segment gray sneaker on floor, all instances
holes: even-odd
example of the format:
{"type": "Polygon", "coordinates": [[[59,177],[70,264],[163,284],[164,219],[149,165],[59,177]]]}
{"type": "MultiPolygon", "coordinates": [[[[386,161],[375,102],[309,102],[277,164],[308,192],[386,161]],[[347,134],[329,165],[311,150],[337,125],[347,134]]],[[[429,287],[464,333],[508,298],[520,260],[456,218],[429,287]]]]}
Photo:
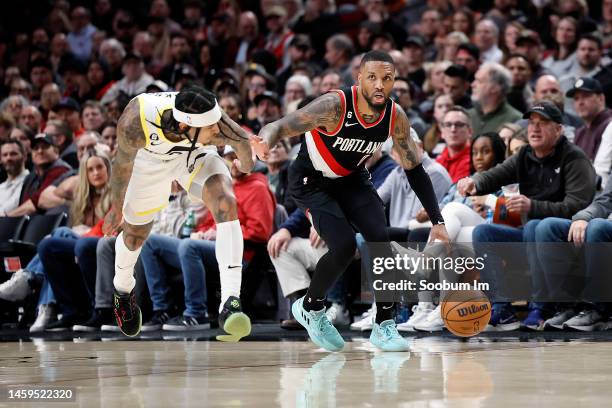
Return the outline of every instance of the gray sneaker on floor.
{"type": "Polygon", "coordinates": [[[579,314],[568,320],[563,324],[563,328],[566,329],[589,332],[592,331],[599,330],[605,322],[603,318],[597,310],[583,310],[579,314]]]}
{"type": "Polygon", "coordinates": [[[162,329],[165,331],[183,331],[202,330],[210,328],[210,324],[209,320],[207,316],[194,317],[190,316],[177,316],[169,320],[164,324],[163,323],[162,329]]]}
{"type": "Polygon", "coordinates": [[[544,323],[544,330],[562,330],[564,324],[570,319],[576,316],[577,312],[572,308],[562,310],[558,311],[554,316],[548,319],[544,323]]]}

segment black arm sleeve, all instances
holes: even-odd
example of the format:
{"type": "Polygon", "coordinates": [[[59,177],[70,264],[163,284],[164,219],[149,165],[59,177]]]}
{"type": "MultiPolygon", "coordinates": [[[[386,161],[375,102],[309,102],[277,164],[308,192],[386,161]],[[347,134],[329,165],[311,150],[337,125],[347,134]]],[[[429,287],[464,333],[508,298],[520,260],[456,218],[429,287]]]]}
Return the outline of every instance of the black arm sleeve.
{"type": "Polygon", "coordinates": [[[424,208],[426,210],[433,225],[445,222],[441,214],[431,180],[429,176],[425,171],[421,163],[419,165],[410,170],[405,170],[405,173],[411,186],[424,208]]]}

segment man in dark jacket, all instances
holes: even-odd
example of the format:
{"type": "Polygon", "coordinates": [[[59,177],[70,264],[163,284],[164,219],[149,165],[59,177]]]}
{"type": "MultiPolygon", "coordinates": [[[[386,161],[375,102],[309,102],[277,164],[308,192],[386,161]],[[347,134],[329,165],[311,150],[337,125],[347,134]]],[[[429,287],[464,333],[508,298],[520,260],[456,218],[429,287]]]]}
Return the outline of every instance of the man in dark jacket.
{"type": "Polygon", "coordinates": [[[38,134],[31,143],[32,153],[32,158],[34,165],[34,171],[27,176],[24,182],[20,198],[20,206],[7,213],[8,216],[14,217],[33,214],[39,211],[38,201],[43,190],[54,182],[58,178],[71,169],[70,165],[60,159],[58,149],[51,137],[45,134],[38,134]]]}
{"type": "MultiPolygon", "coordinates": [[[[532,106],[523,117],[528,119],[528,134],[529,144],[503,163],[489,170],[459,181],[458,188],[459,194],[480,195],[497,192],[502,186],[514,183],[519,183],[520,194],[513,197],[506,197],[507,211],[519,213],[524,222],[529,220],[523,228],[515,228],[503,225],[483,224],[476,226],[473,232],[474,248],[478,254],[484,254],[486,243],[499,242],[535,242],[535,228],[541,218],[552,217],[569,218],[590,203],[595,193],[595,174],[594,169],[588,158],[581,149],[572,144],[563,136],[562,115],[559,109],[550,102],[545,101],[532,106]]],[[[520,325],[510,307],[509,299],[503,297],[497,283],[501,281],[500,273],[502,269],[501,260],[496,256],[489,256],[481,273],[481,279],[490,284],[490,292],[493,297],[493,313],[490,323],[492,330],[502,331],[519,329],[520,325]]],[[[528,249],[527,255],[531,269],[540,267],[532,244],[528,249]]],[[[535,311],[523,322],[526,327],[537,326],[539,319],[535,311]]],[[[533,310],[545,308],[543,304],[532,303],[533,310]]]]}

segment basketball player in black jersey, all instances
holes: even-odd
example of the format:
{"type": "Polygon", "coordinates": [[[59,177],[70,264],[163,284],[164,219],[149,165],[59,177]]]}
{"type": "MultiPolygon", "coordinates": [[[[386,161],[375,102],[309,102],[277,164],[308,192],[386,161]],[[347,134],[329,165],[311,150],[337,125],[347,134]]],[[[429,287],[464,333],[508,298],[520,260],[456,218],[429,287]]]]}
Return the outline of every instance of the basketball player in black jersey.
{"type": "MultiPolygon", "coordinates": [[[[401,159],[401,166],[405,169],[409,182],[426,210],[433,224],[431,238],[448,243],[448,237],[431,182],[421,163],[422,159],[410,135],[410,124],[404,110],[390,99],[395,75],[394,62],[386,52],[370,51],[364,55],[360,67],[357,86],[329,92],[319,97],[303,108],[265,126],[259,133],[259,141],[252,146],[262,160],[267,160],[269,146],[275,146],[280,139],[306,133],[298,156],[290,168],[289,183],[292,197],[309,215],[314,227],[330,249],[318,262],[307,294],[292,305],[293,316],[305,327],[314,343],[330,351],[340,351],[345,342],[326,317],[324,302],[327,291],[348,266],[356,250],[355,229],[370,243],[389,243],[383,205],[369,179],[369,175],[363,164],[390,136],[401,159]]],[[[393,317],[393,303],[377,302],[377,312],[370,340],[372,344],[385,351],[403,351],[408,349],[408,342],[398,334],[393,317]]],[[[384,245],[386,255],[392,256],[390,245],[384,245]]]]}

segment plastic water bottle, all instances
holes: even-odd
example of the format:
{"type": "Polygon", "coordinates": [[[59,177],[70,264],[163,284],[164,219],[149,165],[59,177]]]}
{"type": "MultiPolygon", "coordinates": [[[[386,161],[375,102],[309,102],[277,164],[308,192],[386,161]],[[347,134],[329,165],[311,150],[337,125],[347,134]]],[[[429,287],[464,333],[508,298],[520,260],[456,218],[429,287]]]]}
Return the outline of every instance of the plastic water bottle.
{"type": "Polygon", "coordinates": [[[184,238],[189,238],[195,227],[195,217],[194,212],[193,210],[189,210],[188,215],[185,222],[184,223],[181,230],[181,237],[184,238]]]}
{"type": "Polygon", "coordinates": [[[396,311],[395,320],[396,324],[399,324],[404,323],[409,319],[410,315],[410,311],[408,305],[402,301],[399,304],[396,311]]]}
{"type": "Polygon", "coordinates": [[[488,224],[492,224],[493,222],[493,211],[489,208],[487,211],[486,223],[488,224]]]}

